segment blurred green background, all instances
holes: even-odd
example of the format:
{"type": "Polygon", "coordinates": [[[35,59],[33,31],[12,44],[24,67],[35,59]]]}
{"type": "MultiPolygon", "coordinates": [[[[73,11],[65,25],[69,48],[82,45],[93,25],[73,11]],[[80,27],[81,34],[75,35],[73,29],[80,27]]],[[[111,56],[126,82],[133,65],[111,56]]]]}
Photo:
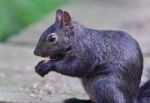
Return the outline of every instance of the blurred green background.
{"type": "Polygon", "coordinates": [[[40,18],[60,5],[67,2],[69,0],[0,0],[0,41],[6,41],[7,38],[12,35],[17,33],[20,30],[34,22],[40,19],[40,18]]]}

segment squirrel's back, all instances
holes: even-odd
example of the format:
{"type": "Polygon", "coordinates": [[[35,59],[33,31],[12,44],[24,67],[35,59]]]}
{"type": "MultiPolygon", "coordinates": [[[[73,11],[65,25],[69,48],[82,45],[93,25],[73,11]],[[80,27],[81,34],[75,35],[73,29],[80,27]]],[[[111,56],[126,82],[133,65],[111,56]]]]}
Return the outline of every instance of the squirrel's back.
{"type": "Polygon", "coordinates": [[[99,58],[100,62],[117,62],[121,60],[126,61],[135,60],[135,58],[137,63],[137,59],[143,66],[143,58],[141,50],[139,45],[137,41],[129,34],[123,31],[111,30],[96,30],[87,28],[77,23],[74,23],[73,21],[74,32],[76,37],[73,37],[74,41],[73,39],[72,42],[78,42],[77,46],[75,47],[80,48],[80,45],[83,45],[82,49],[84,49],[84,47],[93,53],[93,55],[95,54],[98,60],[99,58]]]}

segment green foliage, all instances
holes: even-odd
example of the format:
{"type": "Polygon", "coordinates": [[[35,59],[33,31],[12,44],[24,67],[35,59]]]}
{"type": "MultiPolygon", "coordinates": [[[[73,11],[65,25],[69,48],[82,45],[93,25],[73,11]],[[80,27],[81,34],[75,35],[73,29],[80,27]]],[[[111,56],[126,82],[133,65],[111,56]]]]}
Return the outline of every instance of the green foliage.
{"type": "Polygon", "coordinates": [[[5,41],[7,37],[8,37],[13,34],[17,32],[24,27],[40,19],[42,16],[51,11],[55,8],[61,4],[69,0],[0,0],[0,41],[5,41]]]}

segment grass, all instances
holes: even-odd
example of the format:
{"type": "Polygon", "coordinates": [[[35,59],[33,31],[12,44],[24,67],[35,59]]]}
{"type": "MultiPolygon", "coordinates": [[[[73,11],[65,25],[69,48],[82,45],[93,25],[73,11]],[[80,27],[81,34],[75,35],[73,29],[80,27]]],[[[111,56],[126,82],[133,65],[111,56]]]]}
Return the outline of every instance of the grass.
{"type": "Polygon", "coordinates": [[[25,27],[38,20],[43,16],[53,10],[60,5],[70,0],[0,0],[0,41],[6,41],[8,37],[16,33],[25,27]]]}

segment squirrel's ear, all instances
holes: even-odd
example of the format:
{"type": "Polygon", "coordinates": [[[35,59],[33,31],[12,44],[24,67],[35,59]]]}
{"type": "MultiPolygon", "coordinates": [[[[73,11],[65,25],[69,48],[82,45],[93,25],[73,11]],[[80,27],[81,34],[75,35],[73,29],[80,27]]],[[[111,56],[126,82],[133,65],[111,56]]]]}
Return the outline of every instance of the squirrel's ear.
{"type": "Polygon", "coordinates": [[[57,9],[56,14],[56,21],[57,21],[61,22],[62,20],[63,11],[61,9],[57,9]]]}
{"type": "Polygon", "coordinates": [[[62,26],[66,26],[66,25],[70,24],[71,20],[71,18],[68,12],[64,11],[60,9],[57,9],[56,14],[56,21],[61,23],[62,26]]]}
{"type": "Polygon", "coordinates": [[[71,21],[71,17],[69,13],[65,11],[63,13],[63,21],[62,22],[63,26],[69,25],[71,21]]]}

